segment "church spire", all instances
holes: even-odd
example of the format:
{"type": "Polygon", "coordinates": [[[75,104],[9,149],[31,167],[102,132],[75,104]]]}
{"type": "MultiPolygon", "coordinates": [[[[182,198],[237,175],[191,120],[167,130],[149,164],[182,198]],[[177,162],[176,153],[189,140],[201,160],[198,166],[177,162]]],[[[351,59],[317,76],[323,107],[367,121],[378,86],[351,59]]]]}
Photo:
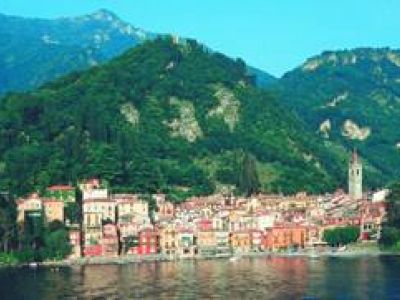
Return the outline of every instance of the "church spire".
{"type": "Polygon", "coordinates": [[[354,149],[351,155],[350,164],[349,162],[348,179],[348,189],[349,195],[352,200],[358,200],[362,198],[362,164],[356,149],[354,149]]]}

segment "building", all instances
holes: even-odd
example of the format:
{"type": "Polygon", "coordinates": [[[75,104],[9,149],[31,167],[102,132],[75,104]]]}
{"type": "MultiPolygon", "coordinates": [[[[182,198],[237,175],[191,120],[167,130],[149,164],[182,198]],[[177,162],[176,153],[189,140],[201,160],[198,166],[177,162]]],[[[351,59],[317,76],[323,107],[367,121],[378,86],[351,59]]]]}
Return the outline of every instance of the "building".
{"type": "Polygon", "coordinates": [[[348,189],[349,195],[352,200],[357,200],[362,199],[362,163],[359,157],[358,158],[358,154],[355,149],[352,154],[351,159],[349,164],[348,175],[348,189]]]}
{"type": "Polygon", "coordinates": [[[132,253],[134,254],[145,255],[154,254],[158,253],[159,247],[159,235],[157,231],[155,229],[147,228],[148,229],[144,229],[139,232],[139,239],[138,246],[136,247],[132,247],[132,253]]]}
{"type": "Polygon", "coordinates": [[[179,238],[178,233],[174,226],[171,224],[167,224],[169,225],[164,226],[159,230],[160,238],[160,246],[161,252],[167,255],[177,255],[178,253],[179,238]]]}
{"type": "Polygon", "coordinates": [[[119,243],[118,230],[116,225],[112,224],[107,224],[103,226],[103,230],[102,241],[101,243],[103,247],[103,255],[106,256],[111,257],[118,256],[119,252],[119,243]]]}
{"type": "Polygon", "coordinates": [[[45,220],[49,223],[55,221],[59,221],[64,223],[64,202],[56,199],[43,199],[42,203],[43,203],[44,212],[45,220]]]}
{"type": "Polygon", "coordinates": [[[264,248],[272,251],[282,249],[286,249],[290,247],[297,248],[304,248],[307,243],[307,228],[303,226],[287,224],[281,224],[283,225],[278,225],[270,229],[266,230],[265,234],[264,243],[264,248]]]}
{"type": "Polygon", "coordinates": [[[200,230],[198,231],[197,232],[196,239],[197,249],[197,253],[205,257],[210,256],[215,256],[217,244],[215,232],[212,230],[200,230]]]}
{"type": "Polygon", "coordinates": [[[174,216],[174,206],[172,202],[166,201],[165,196],[164,194],[157,194],[152,196],[155,198],[155,199],[157,207],[157,218],[160,220],[166,219],[168,220],[173,218],[174,216]]]}
{"type": "Polygon", "coordinates": [[[79,229],[79,227],[73,227],[75,228],[70,227],[68,231],[69,235],[69,239],[71,247],[71,251],[70,258],[77,258],[81,257],[81,232],[79,229]]]}
{"type": "Polygon", "coordinates": [[[233,251],[236,252],[242,253],[247,252],[249,252],[251,248],[251,240],[250,231],[248,230],[239,230],[241,231],[237,231],[231,232],[230,237],[230,243],[233,251]]]}
{"type": "Polygon", "coordinates": [[[187,258],[192,257],[195,255],[195,239],[193,231],[189,229],[181,229],[177,231],[178,247],[178,253],[179,257],[183,258],[187,258]]]}
{"type": "Polygon", "coordinates": [[[20,223],[24,223],[27,214],[34,217],[37,216],[42,216],[43,208],[43,204],[42,200],[37,193],[32,193],[29,197],[25,199],[21,198],[16,201],[18,214],[17,215],[17,222],[20,223]]]}

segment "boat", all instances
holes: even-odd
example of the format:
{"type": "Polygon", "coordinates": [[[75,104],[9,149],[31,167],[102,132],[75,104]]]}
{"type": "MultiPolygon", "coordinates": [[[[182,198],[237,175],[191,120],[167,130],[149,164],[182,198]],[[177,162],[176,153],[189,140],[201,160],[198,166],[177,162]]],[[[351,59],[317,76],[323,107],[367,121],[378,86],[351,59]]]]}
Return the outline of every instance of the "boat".
{"type": "Polygon", "coordinates": [[[239,260],[241,258],[238,256],[233,256],[229,258],[230,263],[231,262],[235,262],[239,260]]]}
{"type": "Polygon", "coordinates": [[[40,265],[36,262],[32,262],[28,264],[29,268],[35,269],[40,265]]]}

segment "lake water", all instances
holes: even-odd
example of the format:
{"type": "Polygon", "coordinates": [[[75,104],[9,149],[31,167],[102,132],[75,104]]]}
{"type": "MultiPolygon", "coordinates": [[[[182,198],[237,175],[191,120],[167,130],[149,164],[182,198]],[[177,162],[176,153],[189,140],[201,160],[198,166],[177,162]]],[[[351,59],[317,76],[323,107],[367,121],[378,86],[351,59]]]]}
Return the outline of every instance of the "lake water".
{"type": "Polygon", "coordinates": [[[294,257],[244,258],[234,262],[225,259],[214,260],[143,263],[138,264],[67,267],[55,272],[47,268],[41,268],[37,270],[23,269],[0,269],[0,299],[154,299],[321,299],[400,299],[400,257],[361,257],[321,258],[315,259],[294,257]]]}

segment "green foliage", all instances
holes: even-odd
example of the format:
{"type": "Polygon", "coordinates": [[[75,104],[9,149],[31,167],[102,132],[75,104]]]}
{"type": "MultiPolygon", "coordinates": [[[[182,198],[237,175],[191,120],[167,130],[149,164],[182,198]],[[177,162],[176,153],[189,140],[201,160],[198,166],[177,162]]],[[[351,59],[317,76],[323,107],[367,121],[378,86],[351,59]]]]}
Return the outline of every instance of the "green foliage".
{"type": "Polygon", "coordinates": [[[238,184],[239,190],[247,197],[257,193],[260,189],[260,184],[257,172],[256,166],[256,162],[255,157],[247,153],[245,153],[243,158],[242,165],[240,169],[238,184]]]}
{"type": "Polygon", "coordinates": [[[381,247],[393,250],[400,251],[400,182],[396,182],[389,185],[390,193],[387,199],[388,205],[387,209],[388,211],[387,215],[387,219],[383,226],[380,240],[379,240],[381,247]]]}
{"type": "Polygon", "coordinates": [[[333,145],[339,145],[349,153],[355,146],[359,151],[365,166],[364,184],[371,187],[383,186],[387,181],[397,179],[400,175],[398,168],[392,167],[400,164],[400,155],[396,145],[398,141],[398,129],[400,125],[400,104],[399,99],[400,91],[398,81],[400,70],[396,61],[400,56],[400,51],[387,49],[359,48],[361,49],[327,52],[312,58],[302,66],[287,73],[279,81],[279,87],[281,102],[290,110],[298,115],[312,131],[318,132],[321,124],[326,120],[330,121],[331,127],[328,139],[333,145]],[[366,140],[350,139],[344,136],[342,130],[345,120],[351,120],[361,127],[368,127],[372,132],[366,140]],[[315,65],[316,69],[307,69],[307,65],[315,65]]]}
{"type": "Polygon", "coordinates": [[[70,221],[71,224],[80,224],[81,222],[81,217],[82,213],[81,210],[81,206],[77,203],[69,203],[65,208],[65,219],[70,221]]]}
{"type": "MultiPolygon", "coordinates": [[[[333,190],[343,182],[345,164],[339,160],[336,154],[322,145],[314,135],[306,130],[304,125],[289,112],[281,108],[274,95],[257,89],[253,84],[254,78],[249,76],[243,61],[231,59],[221,54],[209,51],[195,41],[190,40],[183,44],[175,44],[169,37],[144,43],[107,64],[79,74],[73,74],[46,85],[34,92],[6,96],[0,103],[0,170],[0,187],[9,190],[18,196],[35,190],[43,191],[48,185],[75,182],[82,178],[99,177],[107,180],[114,189],[140,193],[164,192],[179,201],[184,197],[213,193],[219,183],[239,185],[240,168],[242,164],[241,149],[253,157],[257,167],[267,171],[250,190],[276,191],[291,193],[302,190],[312,193],[333,190]],[[171,127],[180,115],[176,105],[171,104],[170,98],[191,102],[196,121],[203,134],[192,142],[181,135],[174,136],[171,127]],[[222,91],[239,104],[234,123],[227,124],[223,115],[210,115],[220,104],[217,94],[222,91]],[[120,110],[127,105],[137,111],[137,123],[132,123],[130,118],[120,110]],[[216,168],[212,169],[201,161],[212,161],[216,168]],[[312,156],[312,160],[305,160],[306,155],[312,156]]],[[[186,129],[191,128],[186,119],[182,121],[186,129]]],[[[77,215],[69,210],[68,215],[77,215]]]]}
{"type": "Polygon", "coordinates": [[[64,258],[68,256],[71,252],[71,246],[69,243],[68,231],[64,228],[59,228],[52,231],[50,227],[48,232],[45,237],[45,247],[43,250],[43,259],[50,259],[59,260],[64,258]]]}
{"type": "Polygon", "coordinates": [[[324,232],[323,238],[328,244],[332,246],[345,245],[355,242],[358,240],[360,233],[360,228],[358,227],[353,226],[349,226],[347,227],[339,227],[331,229],[326,229],[324,232]]]}
{"type": "Polygon", "coordinates": [[[10,197],[8,193],[0,193],[0,250],[7,252],[12,248],[13,244],[15,244],[17,236],[17,231],[16,216],[17,218],[16,206],[14,200],[10,197]]]}

